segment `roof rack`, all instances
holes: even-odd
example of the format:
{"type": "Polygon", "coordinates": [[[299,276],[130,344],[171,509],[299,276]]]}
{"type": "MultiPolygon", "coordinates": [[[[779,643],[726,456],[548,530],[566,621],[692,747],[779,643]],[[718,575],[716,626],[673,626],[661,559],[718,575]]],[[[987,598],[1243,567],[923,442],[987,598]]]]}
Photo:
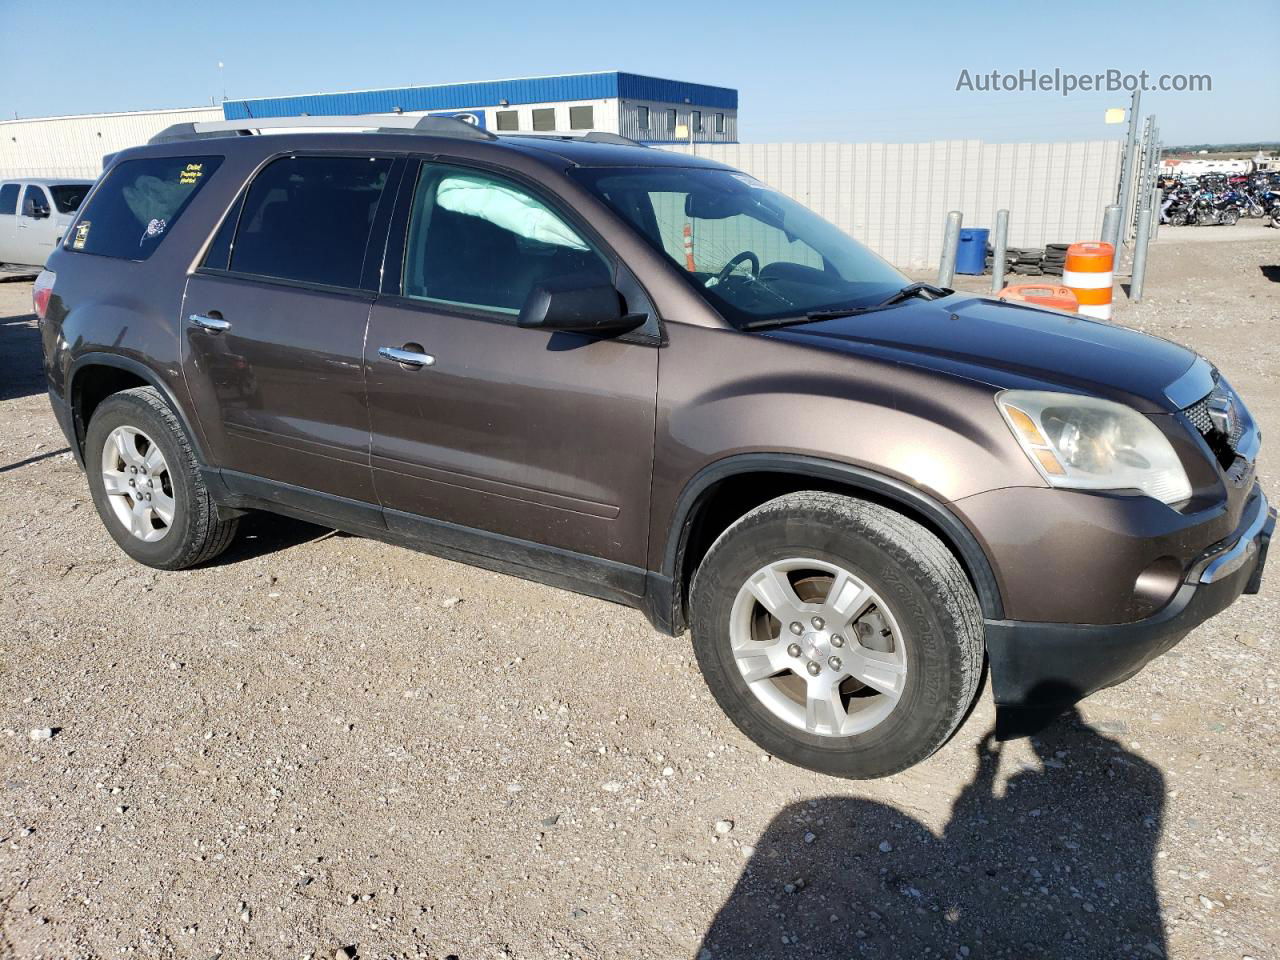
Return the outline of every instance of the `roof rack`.
{"type": "Polygon", "coordinates": [[[603,131],[592,131],[585,133],[574,131],[567,132],[559,131],[548,131],[544,132],[524,132],[503,134],[502,137],[522,137],[579,141],[642,147],[648,147],[644,143],[619,134],[603,131]]]}
{"type": "Polygon", "coordinates": [[[388,133],[407,133],[452,138],[489,141],[498,139],[492,134],[455,117],[388,114],[355,116],[310,116],[257,118],[204,122],[188,122],[171,125],[152,137],[147,143],[156,144],[195,140],[260,134],[268,132],[295,132],[301,129],[313,128],[317,131],[348,130],[388,133]]]}

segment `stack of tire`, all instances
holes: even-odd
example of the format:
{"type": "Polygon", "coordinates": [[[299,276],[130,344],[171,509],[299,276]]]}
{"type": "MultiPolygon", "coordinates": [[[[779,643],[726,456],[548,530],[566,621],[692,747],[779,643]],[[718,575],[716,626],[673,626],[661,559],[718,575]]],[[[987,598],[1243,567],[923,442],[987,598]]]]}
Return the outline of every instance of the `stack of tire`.
{"type": "Polygon", "coordinates": [[[1042,265],[1043,251],[1039,248],[1023,248],[1009,247],[1007,251],[1007,273],[1030,276],[1039,276],[1043,274],[1042,265]]]}
{"type": "Polygon", "coordinates": [[[1047,275],[1062,276],[1064,267],[1067,257],[1067,252],[1070,245],[1065,243],[1046,244],[1041,262],[1041,269],[1043,274],[1047,275]]]}

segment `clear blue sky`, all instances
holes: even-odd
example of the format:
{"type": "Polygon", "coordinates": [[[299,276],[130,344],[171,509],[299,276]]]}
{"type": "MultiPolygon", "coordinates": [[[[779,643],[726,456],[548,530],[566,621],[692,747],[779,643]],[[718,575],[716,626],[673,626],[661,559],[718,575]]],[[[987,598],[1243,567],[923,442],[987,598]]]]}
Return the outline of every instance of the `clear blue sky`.
{"type": "Polygon", "coordinates": [[[635,3],[470,3],[231,0],[197,3],[120,0],[109,3],[0,0],[0,33],[8,41],[0,61],[0,118],[209,104],[224,93],[216,63],[225,62],[225,93],[235,98],[616,69],[739,88],[742,140],[923,140],[964,137],[1003,141],[1114,137],[1121,128],[1102,125],[1104,107],[1127,105],[1128,94],[980,93],[955,91],[960,70],[1016,72],[1022,67],[1090,73],[1110,70],[1212,75],[1212,93],[1148,93],[1142,111],[1157,113],[1165,143],[1280,139],[1280,87],[1274,43],[1280,35],[1280,1],[1246,0],[1224,4],[1169,2],[958,2],[934,5],[897,0],[859,4],[802,0],[744,0],[720,4],[651,0],[635,3]]]}

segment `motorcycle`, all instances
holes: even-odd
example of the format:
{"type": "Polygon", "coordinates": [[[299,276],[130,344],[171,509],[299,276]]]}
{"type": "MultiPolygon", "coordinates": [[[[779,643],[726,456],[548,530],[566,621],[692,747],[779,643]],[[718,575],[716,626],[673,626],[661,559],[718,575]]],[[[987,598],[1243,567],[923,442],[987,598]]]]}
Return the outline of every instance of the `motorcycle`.
{"type": "Polygon", "coordinates": [[[1221,225],[1234,226],[1240,218],[1239,208],[1223,197],[1206,190],[1202,190],[1193,199],[1188,209],[1187,222],[1194,225],[1221,225]]]}

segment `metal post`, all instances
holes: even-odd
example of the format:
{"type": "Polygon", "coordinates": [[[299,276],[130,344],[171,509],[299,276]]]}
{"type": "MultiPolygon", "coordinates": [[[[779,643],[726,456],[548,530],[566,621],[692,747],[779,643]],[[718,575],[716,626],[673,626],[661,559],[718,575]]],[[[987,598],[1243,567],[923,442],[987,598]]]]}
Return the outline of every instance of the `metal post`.
{"type": "Polygon", "coordinates": [[[1138,165],[1134,171],[1133,186],[1136,192],[1133,211],[1127,223],[1129,230],[1133,231],[1136,239],[1136,219],[1143,204],[1147,202],[1150,185],[1150,174],[1151,170],[1150,155],[1153,144],[1154,116],[1148,116],[1144,122],[1142,135],[1138,152],[1138,165]]]}
{"type": "Polygon", "coordinates": [[[992,280],[992,294],[998,293],[1004,286],[1008,236],[1009,211],[1005,209],[996,211],[995,236],[993,247],[992,280]]]}
{"type": "MultiPolygon", "coordinates": [[[[1141,92],[1139,88],[1132,92],[1126,146],[1121,169],[1121,177],[1117,199],[1122,211],[1122,224],[1129,223],[1129,214],[1133,191],[1133,176],[1137,169],[1136,157],[1137,149],[1137,119],[1140,106],[1141,92]]],[[[1120,238],[1123,242],[1128,243],[1128,228],[1123,228],[1120,233],[1120,238]]]]}
{"type": "Polygon", "coordinates": [[[1130,302],[1139,302],[1142,297],[1148,246],[1150,235],[1152,213],[1149,194],[1140,199],[1137,229],[1133,249],[1133,260],[1129,291],[1130,302]]]}
{"type": "Polygon", "coordinates": [[[1102,242],[1109,243],[1118,251],[1121,220],[1121,206],[1113,203],[1105,208],[1100,238],[1102,242]]]}
{"type": "Polygon", "coordinates": [[[1145,155],[1144,176],[1139,182],[1139,189],[1144,191],[1142,198],[1152,209],[1152,218],[1149,239],[1154,239],[1159,219],[1159,203],[1152,205],[1150,194],[1157,189],[1158,159],[1156,115],[1147,117],[1144,141],[1145,155]]]}
{"type": "Polygon", "coordinates": [[[1160,139],[1160,131],[1157,124],[1153,128],[1153,141],[1150,183],[1154,193],[1151,239],[1157,239],[1161,220],[1161,207],[1162,193],[1159,187],[1163,144],[1160,139]]]}
{"type": "Polygon", "coordinates": [[[957,256],[960,231],[963,217],[961,211],[950,211],[947,216],[947,220],[937,282],[940,287],[949,287],[954,280],[956,256],[957,256]]]}

